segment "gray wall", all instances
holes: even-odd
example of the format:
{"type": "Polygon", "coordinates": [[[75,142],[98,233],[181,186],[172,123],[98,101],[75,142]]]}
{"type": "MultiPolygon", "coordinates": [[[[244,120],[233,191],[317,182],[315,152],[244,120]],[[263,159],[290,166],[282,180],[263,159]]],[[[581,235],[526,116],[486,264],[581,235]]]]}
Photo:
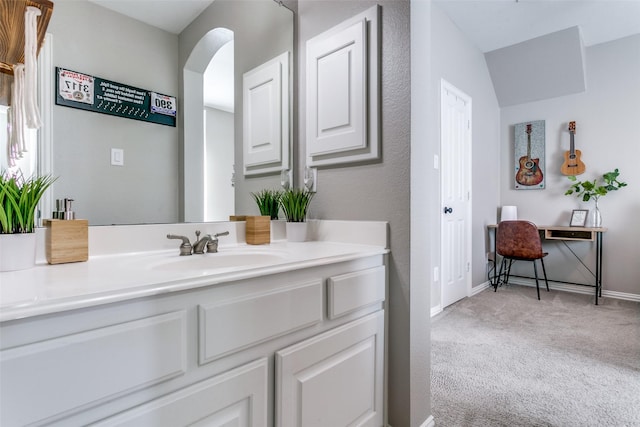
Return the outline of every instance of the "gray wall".
{"type": "MultiPolygon", "coordinates": [[[[431,35],[432,39],[431,62],[431,88],[435,96],[431,98],[432,105],[430,118],[434,124],[429,131],[429,140],[434,142],[433,154],[439,153],[440,81],[444,79],[464,92],[472,98],[472,276],[472,285],[476,286],[486,282],[486,225],[496,223],[496,208],[499,204],[499,189],[500,178],[499,169],[500,111],[484,56],[458,29],[441,9],[433,3],[431,18],[431,35]]],[[[433,260],[434,265],[440,265],[440,251],[439,242],[440,228],[438,218],[431,232],[435,246],[433,260]]],[[[441,283],[435,281],[432,285],[431,307],[440,307],[441,283]]],[[[434,173],[430,180],[434,193],[439,194],[440,183],[438,174],[434,173]]],[[[433,205],[436,209],[440,206],[439,196],[434,198],[433,205]]],[[[426,159],[424,164],[431,164],[432,160],[426,159]]]]}
{"type": "MultiPolygon", "coordinates": [[[[638,138],[638,121],[640,110],[640,34],[626,38],[585,48],[587,89],[584,93],[503,108],[501,114],[501,201],[503,205],[518,205],[518,216],[542,224],[569,224],[571,210],[581,208],[593,210],[593,202],[583,203],[577,198],[563,195],[571,182],[559,173],[564,151],[569,149],[568,121],[576,121],[577,126],[575,138],[576,148],[582,151],[582,159],[586,166],[586,172],[577,178],[592,180],[606,172],[619,167],[621,174],[620,179],[627,182],[629,186],[600,200],[603,223],[609,230],[604,236],[603,290],[640,295],[640,229],[633,215],[640,210],[640,170],[637,166],[637,160],[640,156],[640,142],[638,138]],[[546,136],[547,189],[534,191],[517,191],[512,187],[513,143],[513,125],[530,120],[545,120],[546,136]]],[[[589,274],[577,264],[570,252],[561,245],[549,246],[550,253],[545,262],[550,276],[561,280],[578,281],[593,280],[589,274]]],[[[574,243],[571,247],[593,265],[594,249],[583,243],[574,243]]],[[[531,266],[523,265],[522,272],[531,274],[531,266]]]]}
{"type": "MultiPolygon", "coordinates": [[[[53,106],[53,174],[59,177],[53,188],[53,198],[74,197],[77,217],[89,219],[90,224],[174,222],[178,220],[178,143],[178,128],[122,118],[60,106],[53,106]],[[110,148],[124,148],[124,167],[110,166],[110,148]]],[[[148,90],[178,96],[177,56],[178,40],[176,36],[113,12],[86,1],[58,1],[47,31],[53,35],[53,65],[65,68],[148,90]]]]}
{"type": "MultiPolygon", "coordinates": [[[[427,353],[426,358],[421,358],[421,366],[413,371],[410,348],[411,283],[409,279],[410,237],[410,107],[410,37],[409,30],[410,10],[408,1],[320,1],[304,0],[299,2],[299,57],[298,61],[300,82],[299,143],[296,147],[299,177],[304,166],[305,152],[305,49],[307,40],[376,4],[381,4],[382,53],[381,58],[381,103],[382,161],[378,163],[318,170],[318,193],[312,202],[310,216],[314,218],[354,220],[386,220],[390,222],[391,252],[389,267],[390,290],[389,301],[389,423],[394,426],[420,425],[427,417],[429,406],[428,348],[417,349],[415,356],[427,353]],[[411,404],[415,398],[420,406],[411,404]]],[[[428,340],[428,318],[420,324],[423,340],[428,340]]],[[[425,300],[425,312],[428,312],[428,304],[425,300]]]]}
{"type": "MultiPolygon", "coordinates": [[[[243,104],[242,93],[243,74],[293,47],[293,18],[291,13],[280,7],[271,0],[216,0],[181,33],[179,39],[179,55],[178,70],[183,69],[194,47],[210,30],[221,27],[234,31],[234,47],[235,119],[235,137],[236,205],[235,214],[240,215],[257,215],[259,211],[250,193],[266,188],[280,189],[280,174],[252,177],[244,177],[242,171],[242,140],[243,136],[242,117],[243,104]]],[[[180,87],[183,83],[182,71],[180,71],[180,87]]],[[[183,117],[179,116],[179,123],[183,123],[183,117]]],[[[183,102],[185,94],[181,94],[183,102]]]]}
{"type": "Polygon", "coordinates": [[[563,30],[489,52],[485,55],[495,88],[499,103],[501,107],[583,92],[585,88],[585,79],[582,42],[579,27],[572,27],[563,30]]]}

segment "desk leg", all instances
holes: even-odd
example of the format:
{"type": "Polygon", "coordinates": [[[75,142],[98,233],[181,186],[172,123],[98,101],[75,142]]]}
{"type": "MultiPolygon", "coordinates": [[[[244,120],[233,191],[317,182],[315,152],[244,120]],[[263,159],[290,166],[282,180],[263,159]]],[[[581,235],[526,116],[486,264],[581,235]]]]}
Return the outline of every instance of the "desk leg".
{"type": "Polygon", "coordinates": [[[493,233],[494,237],[493,248],[493,277],[491,283],[494,287],[494,291],[497,291],[498,284],[497,263],[497,241],[496,243],[497,228],[495,228],[493,233]]]}
{"type": "Polygon", "coordinates": [[[596,251],[596,306],[598,303],[598,297],[602,297],[602,256],[603,252],[602,237],[603,232],[597,232],[596,237],[596,246],[597,244],[596,251]]]}

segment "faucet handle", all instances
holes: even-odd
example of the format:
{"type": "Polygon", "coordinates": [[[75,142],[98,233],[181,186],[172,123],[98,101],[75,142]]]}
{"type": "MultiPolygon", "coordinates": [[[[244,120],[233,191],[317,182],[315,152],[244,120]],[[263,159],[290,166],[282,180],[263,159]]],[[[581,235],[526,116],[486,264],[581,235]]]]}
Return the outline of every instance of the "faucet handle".
{"type": "Polygon", "coordinates": [[[224,231],[226,232],[216,233],[212,238],[209,234],[210,239],[208,243],[207,244],[207,252],[210,253],[217,253],[218,251],[218,237],[220,236],[224,236],[229,235],[229,231],[224,231]]]}
{"type": "Polygon", "coordinates": [[[191,255],[192,247],[190,242],[188,238],[184,236],[179,235],[167,234],[167,238],[170,239],[178,239],[182,240],[182,244],[180,246],[180,255],[182,256],[191,255]]]}
{"type": "Polygon", "coordinates": [[[211,238],[208,242],[206,246],[207,252],[210,253],[217,253],[218,251],[218,239],[216,238],[211,238]]]}

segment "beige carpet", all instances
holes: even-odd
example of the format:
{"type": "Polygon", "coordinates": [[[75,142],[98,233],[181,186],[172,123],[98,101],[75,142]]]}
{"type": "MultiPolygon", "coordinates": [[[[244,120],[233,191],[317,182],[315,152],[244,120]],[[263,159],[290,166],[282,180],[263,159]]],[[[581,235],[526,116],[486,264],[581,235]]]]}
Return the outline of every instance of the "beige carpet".
{"type": "Polygon", "coordinates": [[[436,426],[615,426],[640,426],[640,303],[603,298],[599,306],[593,305],[593,296],[556,291],[541,291],[541,301],[537,301],[535,288],[511,285],[501,287],[496,294],[492,288],[454,304],[432,319],[432,407],[436,426]]]}

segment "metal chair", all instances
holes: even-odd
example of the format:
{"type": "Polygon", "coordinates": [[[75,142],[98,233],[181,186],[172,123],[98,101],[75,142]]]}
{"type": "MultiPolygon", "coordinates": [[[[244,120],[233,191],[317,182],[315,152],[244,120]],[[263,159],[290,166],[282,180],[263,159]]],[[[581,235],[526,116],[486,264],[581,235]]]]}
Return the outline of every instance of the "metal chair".
{"type": "MultiPolygon", "coordinates": [[[[508,260],[508,267],[506,267],[506,278],[505,283],[507,283],[509,278],[511,267],[513,261],[529,261],[533,262],[536,284],[538,300],[540,300],[539,286],[537,269],[535,261],[539,259],[542,265],[547,291],[549,291],[549,287],[543,258],[549,254],[542,251],[542,244],[538,229],[532,222],[520,220],[503,221],[498,224],[496,236],[496,252],[504,258],[500,268],[500,272],[498,277],[501,277],[504,264],[504,260],[508,260]]],[[[498,282],[494,284],[495,291],[497,291],[498,282]]]]}

